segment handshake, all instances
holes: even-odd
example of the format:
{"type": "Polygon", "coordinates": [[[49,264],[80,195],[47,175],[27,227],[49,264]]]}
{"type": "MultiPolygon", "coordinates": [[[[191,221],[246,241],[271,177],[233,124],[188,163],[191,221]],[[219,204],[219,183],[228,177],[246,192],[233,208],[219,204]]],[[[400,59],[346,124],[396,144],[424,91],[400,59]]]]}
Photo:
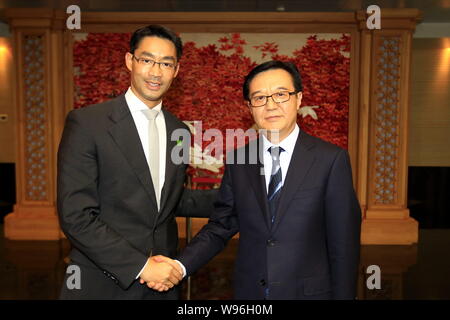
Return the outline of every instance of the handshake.
{"type": "Polygon", "coordinates": [[[160,292],[169,290],[170,289],[181,281],[183,277],[183,272],[180,264],[176,261],[161,255],[153,256],[148,259],[148,262],[144,269],[140,275],[140,283],[145,284],[150,288],[160,292]]]}

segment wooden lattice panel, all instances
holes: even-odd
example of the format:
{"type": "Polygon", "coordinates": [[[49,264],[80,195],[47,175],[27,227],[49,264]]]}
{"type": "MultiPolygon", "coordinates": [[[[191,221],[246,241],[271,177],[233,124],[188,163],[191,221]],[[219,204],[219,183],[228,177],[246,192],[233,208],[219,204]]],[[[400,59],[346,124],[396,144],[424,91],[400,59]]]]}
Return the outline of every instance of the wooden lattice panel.
{"type": "Polygon", "coordinates": [[[45,71],[44,60],[44,35],[25,35],[23,39],[23,76],[24,110],[24,125],[25,159],[24,163],[25,169],[25,187],[26,191],[25,196],[27,200],[36,201],[43,201],[48,200],[47,168],[46,141],[46,128],[45,87],[44,75],[45,71]]]}
{"type": "Polygon", "coordinates": [[[376,77],[377,81],[375,95],[376,99],[375,108],[374,133],[375,137],[374,141],[375,145],[374,178],[374,203],[379,204],[391,204],[396,202],[397,196],[398,169],[399,149],[399,115],[400,109],[399,104],[400,76],[400,55],[401,37],[381,37],[379,44],[376,64],[376,77]]]}

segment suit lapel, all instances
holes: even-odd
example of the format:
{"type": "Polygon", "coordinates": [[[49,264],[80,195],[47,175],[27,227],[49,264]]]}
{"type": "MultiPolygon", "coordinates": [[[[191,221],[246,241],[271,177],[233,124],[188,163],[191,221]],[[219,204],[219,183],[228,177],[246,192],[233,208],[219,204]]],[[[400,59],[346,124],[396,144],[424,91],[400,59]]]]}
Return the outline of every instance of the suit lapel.
{"type": "Polygon", "coordinates": [[[286,213],[289,205],[297,190],[303,182],[306,175],[315,160],[314,154],[310,150],[314,145],[313,139],[308,135],[301,130],[297,140],[286,176],[286,180],[283,186],[282,192],[280,196],[280,200],[276,215],[275,222],[272,228],[273,233],[275,231],[283,217],[286,213]]]}
{"type": "MultiPolygon", "coordinates": [[[[247,164],[248,168],[244,171],[248,173],[248,179],[251,185],[256,196],[257,201],[260,207],[262,215],[268,229],[270,229],[271,225],[270,218],[267,196],[266,184],[264,172],[264,167],[260,160],[264,158],[262,154],[263,150],[259,147],[261,146],[260,139],[256,139],[253,143],[258,143],[257,148],[259,155],[258,159],[256,164],[247,164]]],[[[246,159],[250,159],[248,151],[246,159]]],[[[250,150],[252,148],[247,148],[250,150]]]]}
{"type": "Polygon", "coordinates": [[[177,123],[170,113],[165,110],[161,110],[163,111],[166,125],[166,134],[167,138],[166,149],[166,157],[165,180],[164,185],[162,189],[161,196],[161,212],[164,207],[166,203],[169,196],[168,190],[170,190],[172,184],[175,180],[174,176],[176,172],[177,167],[171,159],[171,152],[176,145],[177,141],[171,141],[171,136],[172,132],[178,128],[177,123]]]}
{"type": "Polygon", "coordinates": [[[112,124],[108,131],[122,153],[129,163],[134,172],[151,199],[156,209],[157,203],[149,168],[134,121],[125,99],[124,94],[116,99],[117,102],[112,109],[110,117],[112,124]]]}

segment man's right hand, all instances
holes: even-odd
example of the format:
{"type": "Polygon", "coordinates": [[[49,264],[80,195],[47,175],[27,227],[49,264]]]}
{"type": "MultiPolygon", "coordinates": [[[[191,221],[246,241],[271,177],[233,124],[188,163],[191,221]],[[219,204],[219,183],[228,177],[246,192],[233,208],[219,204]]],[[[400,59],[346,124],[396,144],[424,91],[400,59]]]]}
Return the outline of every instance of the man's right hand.
{"type": "Polygon", "coordinates": [[[140,283],[142,284],[146,283],[149,288],[156,290],[160,292],[169,290],[171,288],[175,285],[177,285],[182,278],[182,271],[180,267],[177,262],[169,258],[162,256],[154,256],[149,258],[146,266],[142,272],[140,276],[140,283]]]}

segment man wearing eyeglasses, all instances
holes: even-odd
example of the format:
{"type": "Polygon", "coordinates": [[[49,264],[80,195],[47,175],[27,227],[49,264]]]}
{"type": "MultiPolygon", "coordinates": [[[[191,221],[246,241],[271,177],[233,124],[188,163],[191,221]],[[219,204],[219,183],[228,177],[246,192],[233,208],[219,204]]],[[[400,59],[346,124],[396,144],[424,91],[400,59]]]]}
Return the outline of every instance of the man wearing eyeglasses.
{"type": "Polygon", "coordinates": [[[151,25],[135,31],[130,39],[130,51],[125,56],[125,63],[131,75],[131,85],[126,93],[104,103],[72,111],[68,114],[58,154],[57,204],[61,227],[73,246],[70,256],[71,262],[61,292],[61,299],[178,299],[178,290],[172,287],[181,280],[181,268],[177,262],[155,263],[153,256],[161,254],[172,257],[176,254],[178,239],[175,211],[183,192],[186,164],[175,164],[170,158],[170,152],[177,142],[170,140],[172,132],[178,129],[189,130],[180,120],[162,108],[162,99],[178,72],[182,49],[181,39],[173,32],[161,26],[151,25]],[[71,274],[70,270],[79,270],[78,274],[71,274]],[[157,291],[147,287],[147,283],[152,285],[157,291]]]}
{"type": "MultiPolygon", "coordinates": [[[[302,98],[302,87],[300,75],[294,64],[277,61],[269,61],[256,67],[247,75],[243,87],[243,93],[255,122],[262,132],[254,147],[251,143],[236,152],[244,152],[247,162],[253,149],[260,154],[258,163],[227,164],[214,211],[209,221],[182,252],[178,259],[184,266],[184,275],[191,275],[223,249],[229,239],[239,231],[239,245],[234,277],[234,294],[236,299],[355,299],[359,259],[361,212],[353,187],[350,163],[347,151],[309,135],[300,129],[296,122],[302,98]]],[[[161,257],[158,261],[168,261],[161,257]]]]}

